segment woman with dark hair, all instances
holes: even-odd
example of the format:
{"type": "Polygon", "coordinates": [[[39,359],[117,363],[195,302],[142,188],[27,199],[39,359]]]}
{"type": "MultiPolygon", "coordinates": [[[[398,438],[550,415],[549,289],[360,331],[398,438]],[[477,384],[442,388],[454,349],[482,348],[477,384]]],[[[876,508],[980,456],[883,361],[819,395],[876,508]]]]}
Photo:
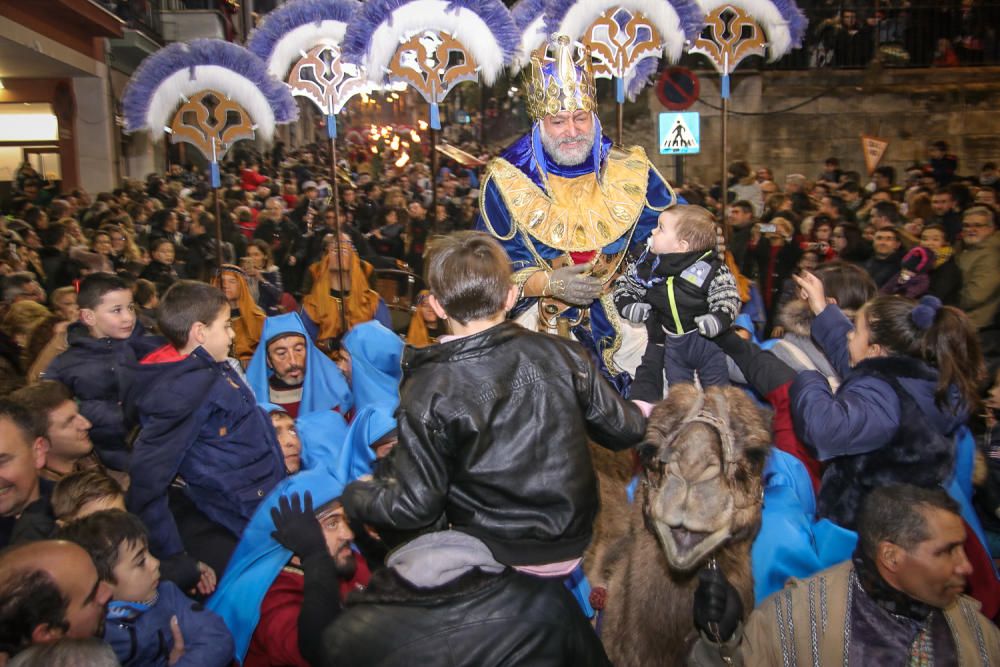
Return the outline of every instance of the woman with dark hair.
{"type": "Polygon", "coordinates": [[[846,381],[834,392],[820,373],[809,371],[798,374],[789,392],[795,430],[824,466],[821,487],[817,499],[817,515],[852,531],[863,499],[873,488],[903,482],[927,488],[942,486],[970,511],[962,517],[971,522],[964,547],[974,567],[969,582],[972,596],[979,600],[990,618],[1000,611],[1000,584],[978,535],[980,527],[970,506],[971,484],[962,484],[971,474],[975,445],[965,424],[981,403],[978,388],[985,376],[985,366],[975,328],[964,312],[928,295],[917,302],[898,296],[879,296],[860,309],[853,326],[837,306],[828,303],[821,280],[809,275],[797,279],[815,316],[812,335],[846,381]]]}
{"type": "Polygon", "coordinates": [[[954,250],[948,242],[946,229],[939,225],[931,225],[923,228],[920,237],[920,245],[934,253],[934,265],[930,272],[930,286],[928,293],[938,298],[946,305],[958,306],[962,285],[962,276],[961,271],[954,259],[954,250]]]}
{"type": "Polygon", "coordinates": [[[245,272],[249,289],[257,305],[269,316],[276,315],[282,312],[280,307],[283,291],[282,277],[279,269],[274,263],[270,245],[262,239],[254,239],[248,244],[246,257],[241,261],[242,267],[245,272]]]}
{"type": "Polygon", "coordinates": [[[803,251],[811,251],[817,253],[821,264],[837,259],[837,253],[832,244],[833,221],[826,214],[819,214],[814,217],[812,226],[809,233],[809,238],[801,243],[803,251]]]}
{"type": "Polygon", "coordinates": [[[871,245],[865,240],[861,231],[856,225],[849,223],[838,224],[833,230],[832,237],[832,245],[838,256],[843,261],[860,265],[871,256],[871,245]]]}
{"type": "Polygon", "coordinates": [[[159,294],[164,294],[179,277],[175,267],[176,249],[172,241],[166,238],[161,238],[152,242],[150,246],[151,261],[142,272],[140,277],[149,280],[155,284],[159,294]]]}

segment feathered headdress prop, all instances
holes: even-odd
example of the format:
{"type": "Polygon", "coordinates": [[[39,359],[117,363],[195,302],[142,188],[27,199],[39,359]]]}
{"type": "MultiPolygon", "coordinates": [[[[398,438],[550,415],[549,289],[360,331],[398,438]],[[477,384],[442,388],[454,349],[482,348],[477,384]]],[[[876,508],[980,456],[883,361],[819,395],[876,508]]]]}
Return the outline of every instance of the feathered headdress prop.
{"type": "Polygon", "coordinates": [[[511,8],[511,15],[520,34],[520,44],[511,67],[515,72],[528,64],[532,53],[546,44],[548,37],[545,27],[545,15],[546,4],[545,0],[520,0],[511,8]]]}
{"type": "Polygon", "coordinates": [[[727,6],[739,8],[762,28],[767,38],[768,60],[773,62],[793,49],[801,46],[808,24],[808,20],[793,0],[697,0],[706,17],[727,6]]]}
{"type": "Polygon", "coordinates": [[[704,13],[695,0],[549,0],[545,13],[545,29],[547,33],[562,33],[585,44],[591,49],[594,59],[594,74],[599,78],[612,78],[617,80],[617,102],[623,104],[626,94],[632,100],[656,71],[660,54],[664,55],[671,61],[678,61],[684,50],[686,42],[694,40],[702,30],[704,13]]]}
{"type": "Polygon", "coordinates": [[[263,62],[242,46],[220,40],[194,40],[188,43],[174,43],[158,51],[144,60],[133,74],[124,92],[123,104],[126,133],[149,129],[155,141],[168,126],[179,105],[189,101],[196,93],[209,90],[221,93],[227,100],[236,102],[249,114],[254,129],[267,141],[272,140],[275,124],[292,122],[298,117],[298,108],[285,85],[269,75],[263,62]]]}
{"type": "Polygon", "coordinates": [[[338,113],[351,96],[370,89],[359,67],[343,62],[340,48],[348,24],[362,4],[356,0],[292,0],[269,12],[248,39],[248,49],[266,62],[270,74],[276,78],[287,81],[293,95],[305,97],[313,102],[327,117],[338,113]]]}
{"type": "Polygon", "coordinates": [[[438,105],[455,84],[481,77],[487,85],[492,84],[505,66],[511,62],[519,43],[520,36],[509,11],[499,0],[373,0],[365,3],[348,26],[342,47],[345,60],[363,66],[370,80],[380,84],[386,80],[405,83],[419,92],[431,106],[431,128],[440,129],[438,105]]]}

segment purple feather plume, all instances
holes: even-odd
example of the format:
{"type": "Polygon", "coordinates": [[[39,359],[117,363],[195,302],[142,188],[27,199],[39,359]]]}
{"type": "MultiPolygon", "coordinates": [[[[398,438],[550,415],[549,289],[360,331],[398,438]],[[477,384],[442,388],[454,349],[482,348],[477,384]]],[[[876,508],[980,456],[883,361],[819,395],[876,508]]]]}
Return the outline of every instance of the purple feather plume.
{"type": "Polygon", "coordinates": [[[347,23],[362,4],[356,0],[293,0],[281,5],[265,15],[261,23],[251,32],[247,44],[248,49],[263,60],[268,61],[277,43],[290,31],[303,25],[325,21],[336,21],[347,23]]]}
{"type": "Polygon", "coordinates": [[[660,57],[648,57],[642,59],[637,63],[632,77],[628,82],[626,90],[626,95],[629,102],[634,102],[640,92],[650,81],[651,76],[655,75],[658,69],[660,57]]]}
{"type": "Polygon", "coordinates": [[[793,0],[771,0],[782,16],[787,21],[790,38],[791,48],[797,48],[801,47],[808,25],[808,19],[793,0]]]}
{"type": "Polygon", "coordinates": [[[127,131],[132,132],[144,128],[150,103],[156,90],[167,78],[180,70],[212,65],[228,69],[252,82],[267,100],[274,112],[275,121],[279,123],[289,122],[297,118],[298,108],[286,85],[270,76],[265,63],[252,53],[239,45],[221,40],[200,39],[185,43],[172,43],[145,59],[133,74],[125,90],[122,101],[127,131]]]}
{"type": "Polygon", "coordinates": [[[545,0],[519,0],[511,9],[511,13],[517,28],[522,32],[545,11],[546,5],[545,0]]]}
{"type": "MultiPolygon", "coordinates": [[[[695,0],[655,0],[659,2],[666,2],[672,6],[680,20],[680,25],[684,33],[685,39],[693,41],[698,37],[704,27],[704,12],[695,0]]],[[[550,0],[547,4],[546,10],[545,27],[547,34],[557,32],[561,23],[571,8],[575,5],[577,0],[550,0]]]]}
{"type": "MultiPolygon", "coordinates": [[[[341,48],[345,61],[357,64],[362,64],[372,36],[381,25],[390,20],[392,12],[414,0],[371,0],[364,3],[347,28],[341,48]]],[[[482,18],[503,50],[505,62],[509,63],[519,45],[520,35],[506,7],[498,0],[450,0],[447,10],[467,9],[474,12],[482,18]]]]}

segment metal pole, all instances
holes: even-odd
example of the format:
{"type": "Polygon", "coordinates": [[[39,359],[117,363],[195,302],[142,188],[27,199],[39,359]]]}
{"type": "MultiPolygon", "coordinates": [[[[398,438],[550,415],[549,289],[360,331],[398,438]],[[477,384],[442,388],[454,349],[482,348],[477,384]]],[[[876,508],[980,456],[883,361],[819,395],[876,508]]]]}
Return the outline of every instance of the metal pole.
{"type": "Polygon", "coordinates": [[[215,231],[215,235],[217,246],[216,250],[217,264],[216,270],[219,270],[223,264],[223,244],[221,226],[221,188],[217,186],[214,190],[215,218],[216,218],[215,231]]]}
{"type": "Polygon", "coordinates": [[[728,222],[728,131],[728,121],[730,90],[730,71],[729,54],[725,53],[723,59],[723,67],[721,81],[721,144],[720,148],[721,156],[721,173],[720,190],[721,190],[719,219],[727,247],[731,245],[731,232],[728,222]]]}
{"type": "Polygon", "coordinates": [[[617,143],[619,146],[623,145],[623,126],[624,104],[620,102],[617,105],[617,143]]]}
{"type": "Polygon", "coordinates": [[[432,200],[431,205],[431,229],[435,235],[438,231],[438,224],[436,216],[437,192],[437,186],[436,179],[438,168],[438,163],[436,147],[437,138],[437,131],[432,128],[430,129],[431,175],[432,200]]]}
{"type": "Polygon", "coordinates": [[[675,157],[675,167],[674,180],[677,187],[682,187],[684,183],[683,162],[683,156],[678,153],[675,157]]]}
{"type": "Polygon", "coordinates": [[[213,138],[212,143],[213,154],[212,155],[212,162],[210,166],[211,176],[211,183],[214,189],[214,197],[216,225],[215,226],[217,270],[221,269],[223,263],[221,221],[221,185],[220,166],[218,162],[220,149],[222,148],[220,140],[213,138]]]}
{"type": "Polygon", "coordinates": [[[336,125],[336,118],[335,114],[328,114],[327,119],[327,126],[330,143],[330,155],[332,202],[335,224],[335,238],[338,261],[338,272],[341,297],[339,301],[339,308],[341,323],[341,336],[345,335],[348,330],[345,304],[347,292],[344,277],[341,234],[341,226],[339,206],[339,195],[337,179],[336,125]]]}
{"type": "Polygon", "coordinates": [[[724,97],[721,106],[721,186],[721,206],[719,216],[720,222],[726,232],[728,241],[727,209],[728,199],[728,119],[729,99],[724,97]]]}

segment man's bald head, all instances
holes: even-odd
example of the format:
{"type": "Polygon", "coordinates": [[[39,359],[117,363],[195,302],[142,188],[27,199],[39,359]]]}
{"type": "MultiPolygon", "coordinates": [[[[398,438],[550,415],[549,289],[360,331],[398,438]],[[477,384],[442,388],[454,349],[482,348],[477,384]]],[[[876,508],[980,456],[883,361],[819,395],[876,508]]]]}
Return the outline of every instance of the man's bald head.
{"type": "Polygon", "coordinates": [[[109,586],[98,578],[97,571],[88,553],[79,545],[59,540],[46,540],[15,546],[0,553],[0,646],[15,651],[31,644],[52,642],[62,637],[84,638],[101,634],[110,590],[109,586]]]}

